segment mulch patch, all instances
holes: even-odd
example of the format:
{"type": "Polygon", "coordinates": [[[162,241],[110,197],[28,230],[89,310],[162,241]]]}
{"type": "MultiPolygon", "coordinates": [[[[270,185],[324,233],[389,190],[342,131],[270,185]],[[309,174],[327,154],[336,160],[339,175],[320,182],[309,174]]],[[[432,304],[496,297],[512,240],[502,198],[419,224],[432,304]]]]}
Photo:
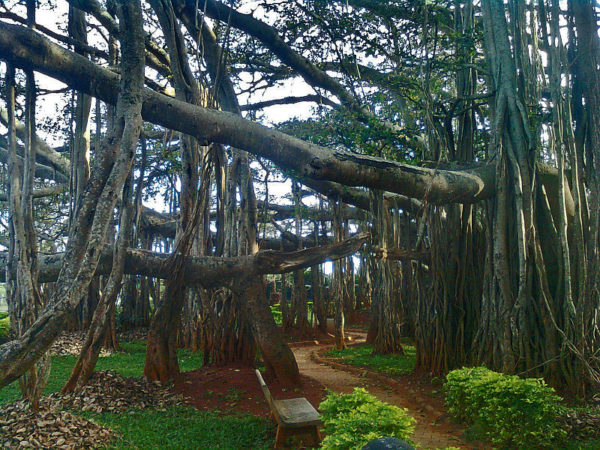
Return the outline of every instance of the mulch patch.
{"type": "MultiPolygon", "coordinates": [[[[64,331],[56,340],[50,348],[50,354],[54,356],[79,356],[80,353],[86,338],[87,331],[64,331]]],[[[138,328],[118,333],[118,340],[129,342],[141,340],[145,340],[147,338],[148,328],[138,328]]],[[[112,354],[112,350],[102,348],[100,355],[102,357],[108,356],[112,354]]]]}
{"type": "Polygon", "coordinates": [[[39,411],[31,410],[27,401],[21,401],[0,407],[0,447],[9,449],[18,448],[50,448],[67,449],[94,448],[106,446],[114,436],[113,431],[92,421],[66,411],[58,410],[43,398],[39,411]]]}
{"type": "MultiPolygon", "coordinates": [[[[86,331],[64,331],[53,343],[50,349],[50,354],[53,356],[79,356],[80,353],[86,338],[86,331]]],[[[110,355],[112,352],[103,348],[99,356],[104,357],[110,355]]]]}
{"type": "Polygon", "coordinates": [[[132,409],[142,409],[149,408],[163,410],[168,407],[181,404],[185,401],[171,386],[165,386],[140,378],[126,378],[113,371],[95,371],[85,386],[81,390],[64,394],[59,392],[49,395],[48,399],[61,408],[79,411],[90,411],[96,413],[108,412],[117,413],[132,409]]]}
{"type": "Polygon", "coordinates": [[[172,386],[164,386],[138,378],[126,378],[113,371],[96,371],[92,376],[88,384],[79,391],[65,394],[58,392],[42,398],[39,411],[32,411],[26,401],[20,401],[0,407],[0,448],[50,448],[71,449],[104,447],[114,436],[113,431],[94,422],[68,411],[80,411],[121,413],[130,410],[138,410],[148,408],[163,410],[170,406],[184,404],[184,398],[174,390],[172,386]]]}
{"type": "Polygon", "coordinates": [[[568,438],[572,440],[583,440],[600,439],[600,407],[596,413],[572,410],[561,417],[560,421],[564,428],[568,434],[568,438]]]}
{"type": "MultiPolygon", "coordinates": [[[[261,417],[270,417],[270,410],[252,367],[240,364],[230,364],[222,367],[209,366],[194,371],[182,373],[175,383],[175,390],[184,396],[187,403],[201,410],[217,410],[229,413],[246,413],[261,417]]],[[[274,399],[284,399],[300,397],[306,397],[316,409],[325,395],[325,387],[318,382],[306,376],[301,376],[302,387],[294,389],[285,388],[279,381],[264,377],[274,399]]]]}

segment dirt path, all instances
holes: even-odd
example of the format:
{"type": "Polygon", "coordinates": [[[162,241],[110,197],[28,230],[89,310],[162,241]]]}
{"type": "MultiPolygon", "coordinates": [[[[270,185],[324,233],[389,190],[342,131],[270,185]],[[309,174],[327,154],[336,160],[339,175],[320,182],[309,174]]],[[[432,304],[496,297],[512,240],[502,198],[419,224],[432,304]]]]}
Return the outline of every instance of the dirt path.
{"type": "Polygon", "coordinates": [[[311,354],[317,351],[320,347],[310,346],[292,347],[294,353],[300,369],[301,373],[315,379],[327,387],[338,392],[347,393],[352,391],[354,387],[363,387],[383,401],[408,409],[410,414],[416,419],[417,423],[413,439],[423,449],[441,449],[449,447],[457,447],[467,449],[472,448],[449,427],[432,422],[427,413],[416,408],[407,395],[385,386],[380,385],[370,379],[360,377],[351,373],[324,365],[318,364],[311,359],[311,354]]]}

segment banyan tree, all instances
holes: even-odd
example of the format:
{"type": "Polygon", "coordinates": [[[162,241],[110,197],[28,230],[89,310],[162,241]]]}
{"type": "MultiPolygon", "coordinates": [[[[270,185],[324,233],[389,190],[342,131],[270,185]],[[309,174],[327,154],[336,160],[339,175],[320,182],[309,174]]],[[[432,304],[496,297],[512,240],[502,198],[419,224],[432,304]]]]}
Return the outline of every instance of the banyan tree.
{"type": "Polygon", "coordinates": [[[45,2],[13,0],[0,5],[0,69],[3,104],[0,117],[2,259],[13,338],[0,347],[0,387],[20,378],[24,394],[36,401],[48,370],[47,350],[63,329],[76,327],[87,332],[85,345],[65,390],[79,389],[91,375],[102,345],[117,346],[116,321],[126,327],[149,326],[144,376],[164,383],[179,374],[176,349],[184,345],[203,352],[205,364],[253,363],[259,350],[268,371],[290,385],[299,382],[298,368],[268,305],[273,298],[281,304],[283,329],[325,328],[331,316],[338,348],[344,346],[344,322],[358,308],[371,307],[370,339],[376,353],[402,352],[401,337],[408,335],[416,341],[418,368],[438,376],[463,365],[481,365],[519,375],[542,376],[553,385],[584,397],[600,383],[599,225],[600,221],[600,47],[597,5],[591,0],[446,0],[332,1],[108,0],[45,2]],[[277,120],[277,112],[295,110],[304,112],[286,121],[277,120]],[[289,86],[307,94],[282,93],[289,86]]]}

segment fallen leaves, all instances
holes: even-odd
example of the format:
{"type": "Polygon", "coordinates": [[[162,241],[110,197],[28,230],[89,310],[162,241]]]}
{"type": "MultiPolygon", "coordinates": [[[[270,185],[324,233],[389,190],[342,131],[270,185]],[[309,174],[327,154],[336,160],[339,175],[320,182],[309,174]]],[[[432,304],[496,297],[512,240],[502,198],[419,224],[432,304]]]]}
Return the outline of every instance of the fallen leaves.
{"type": "MultiPolygon", "coordinates": [[[[86,331],[73,331],[69,332],[63,332],[56,340],[50,348],[50,354],[54,356],[56,355],[63,356],[71,355],[72,356],[79,356],[85,340],[86,335],[86,331]]],[[[102,348],[100,355],[102,357],[110,355],[112,353],[104,348],[102,348]]]]}
{"type": "MultiPolygon", "coordinates": [[[[50,349],[50,354],[53,355],[65,356],[69,355],[78,357],[85,341],[87,331],[64,331],[53,344],[50,349]]],[[[147,336],[148,330],[147,328],[139,328],[119,333],[118,337],[119,341],[124,341],[129,342],[141,340],[145,340],[147,336]]],[[[103,348],[100,354],[102,357],[110,355],[113,351],[103,348]]]]}
{"type": "Polygon", "coordinates": [[[41,407],[38,411],[31,410],[27,401],[21,401],[0,407],[0,448],[54,448],[65,449],[88,448],[104,446],[114,437],[113,431],[94,422],[66,411],[57,410],[47,399],[43,399],[41,407]]]}
{"type": "Polygon", "coordinates": [[[49,396],[52,401],[62,408],[80,411],[88,411],[96,413],[109,412],[121,412],[131,409],[142,409],[146,408],[163,409],[169,406],[183,404],[184,397],[177,393],[169,386],[165,386],[139,378],[126,378],[113,371],[95,371],[88,383],[80,391],[64,394],[56,393],[49,396]]]}
{"type": "Polygon", "coordinates": [[[50,448],[71,449],[104,446],[115,436],[112,430],[68,411],[101,413],[105,412],[120,413],[130,410],[149,408],[164,410],[169,406],[182,404],[184,400],[183,396],[175,392],[171,386],[164,387],[141,378],[126,378],[113,371],[98,371],[93,374],[88,384],[79,391],[65,394],[55,393],[41,399],[40,411],[32,411],[27,402],[21,401],[0,407],[0,448],[50,448]]]}
{"type": "Polygon", "coordinates": [[[596,413],[581,411],[571,410],[560,419],[564,427],[567,432],[570,439],[583,440],[600,438],[600,409],[596,413]]]}

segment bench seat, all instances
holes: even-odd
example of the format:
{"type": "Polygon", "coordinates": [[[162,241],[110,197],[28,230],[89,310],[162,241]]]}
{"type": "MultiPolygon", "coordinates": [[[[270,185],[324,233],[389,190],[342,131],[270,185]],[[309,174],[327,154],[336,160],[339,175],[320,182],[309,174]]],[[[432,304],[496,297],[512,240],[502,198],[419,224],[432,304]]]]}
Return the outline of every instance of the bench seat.
{"type": "Polygon", "coordinates": [[[321,437],[318,428],[321,423],[319,414],[305,397],[298,398],[278,400],[273,399],[269,390],[260,373],[257,369],[255,372],[273,416],[278,425],[275,444],[275,448],[279,448],[283,447],[288,437],[292,435],[306,435],[309,439],[312,446],[317,447],[321,441],[321,437]]]}
{"type": "Polygon", "coordinates": [[[303,398],[298,398],[273,401],[273,410],[274,415],[278,416],[279,422],[288,427],[301,427],[315,425],[319,425],[321,422],[319,416],[319,414],[306,398],[302,397],[303,398]]]}

